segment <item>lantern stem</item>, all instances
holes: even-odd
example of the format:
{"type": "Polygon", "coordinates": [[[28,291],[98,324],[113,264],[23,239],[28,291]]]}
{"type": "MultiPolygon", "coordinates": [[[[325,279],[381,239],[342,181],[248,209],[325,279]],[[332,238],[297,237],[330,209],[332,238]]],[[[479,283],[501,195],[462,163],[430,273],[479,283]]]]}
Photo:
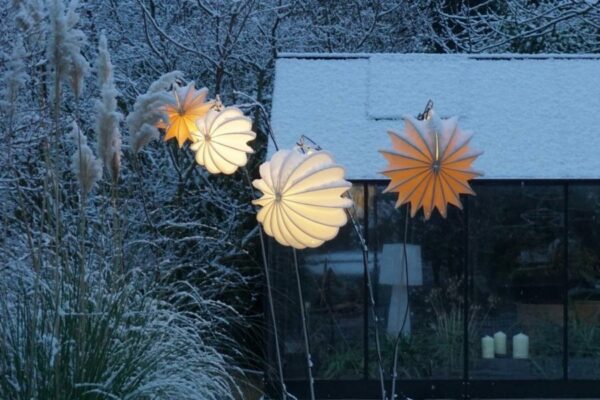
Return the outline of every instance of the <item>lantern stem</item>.
{"type": "MultiPolygon", "coordinates": [[[[370,312],[373,316],[375,336],[376,351],[378,359],[378,369],[380,384],[381,395],[382,400],[386,400],[385,381],[383,367],[378,318],[376,312],[376,306],[371,278],[368,267],[368,247],[359,227],[352,213],[347,208],[346,210],[347,214],[360,243],[362,254],[364,276],[366,277],[368,290],[370,312]]],[[[346,197],[350,198],[352,197],[346,193],[346,197]]]]}
{"type": "Polygon", "coordinates": [[[297,283],[298,295],[301,317],[303,336],[307,366],[308,382],[309,380],[310,398],[311,400],[315,400],[314,380],[312,373],[312,362],[309,343],[307,323],[303,297],[297,257],[297,253],[295,248],[292,249],[293,255],[293,259],[295,270],[297,283]]]}
{"type": "MultiPolygon", "coordinates": [[[[285,386],[279,340],[278,332],[276,322],[274,303],[268,265],[268,261],[266,253],[266,247],[263,230],[261,224],[257,223],[259,231],[259,236],[263,263],[269,310],[273,332],[278,375],[281,388],[281,399],[287,399],[287,390],[285,386]]],[[[252,198],[256,199],[248,171],[245,167],[243,168],[245,177],[249,186],[252,198]]]]}
{"type": "Polygon", "coordinates": [[[272,128],[269,115],[263,104],[257,100],[245,93],[240,91],[234,91],[233,93],[241,96],[247,98],[252,101],[252,105],[257,106],[264,119],[268,138],[270,138],[276,151],[278,151],[279,147],[272,128]]]}
{"type": "MultiPolygon", "coordinates": [[[[346,209],[347,214],[360,243],[362,254],[364,275],[366,276],[369,297],[368,301],[371,315],[373,315],[375,340],[378,365],[379,378],[382,400],[386,400],[385,383],[379,329],[379,323],[377,315],[372,282],[368,267],[368,248],[365,241],[358,224],[350,211],[346,209]]],[[[316,142],[305,135],[301,135],[297,143],[297,145],[303,153],[307,153],[312,150],[317,151],[323,150],[316,142]],[[309,144],[306,143],[308,140],[309,144]]],[[[350,195],[346,192],[345,196],[352,200],[350,195]]]]}
{"type": "MultiPolygon", "coordinates": [[[[407,319],[409,311],[409,305],[408,288],[409,284],[407,251],[406,244],[408,232],[409,208],[410,203],[406,203],[405,210],[405,221],[403,243],[403,265],[404,263],[407,291],[407,305],[404,313],[403,320],[394,345],[392,376],[391,399],[395,399],[396,395],[396,385],[397,375],[398,355],[399,345],[407,319]]],[[[401,392],[402,398],[410,400],[410,399],[401,392]]]]}

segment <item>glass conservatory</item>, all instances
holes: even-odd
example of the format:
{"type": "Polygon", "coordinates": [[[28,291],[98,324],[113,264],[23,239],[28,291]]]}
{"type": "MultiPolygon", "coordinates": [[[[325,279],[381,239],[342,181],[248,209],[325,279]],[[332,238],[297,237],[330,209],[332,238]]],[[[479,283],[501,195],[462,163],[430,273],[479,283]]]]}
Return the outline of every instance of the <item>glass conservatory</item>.
{"type": "MultiPolygon", "coordinates": [[[[355,207],[352,211],[368,246],[368,268],[364,267],[359,238],[350,223],[342,228],[336,238],[315,249],[297,251],[317,398],[381,398],[374,324],[377,320],[388,395],[397,337],[398,345],[396,393],[414,398],[600,398],[600,127],[600,56],[513,55],[349,54],[318,55],[284,54],[277,60],[271,124],[281,147],[291,148],[301,135],[308,135],[346,168],[355,207]],[[402,114],[417,115],[431,98],[440,117],[460,116],[461,127],[474,131],[473,146],[485,152],[473,165],[486,175],[470,182],[477,196],[462,196],[463,210],[451,206],[445,219],[436,212],[426,222],[422,212],[406,219],[406,207],[395,208],[397,193],[382,193],[388,182],[380,173],[386,162],[377,151],[389,147],[388,129],[403,131],[402,114]],[[372,282],[376,318],[371,314],[367,276],[372,282]]],[[[309,398],[304,338],[291,248],[269,243],[269,265],[275,296],[275,317],[287,390],[299,398],[309,398]]],[[[269,322],[266,340],[269,359],[268,378],[276,383],[273,327],[269,322]]]]}
{"type": "MultiPolygon", "coordinates": [[[[390,376],[394,342],[402,329],[398,360],[398,387],[407,396],[419,398],[468,396],[483,398],[540,396],[591,397],[597,396],[600,373],[600,181],[478,181],[472,184],[478,196],[463,199],[464,210],[452,209],[446,220],[435,214],[427,223],[418,217],[407,221],[403,212],[393,207],[397,198],[392,194],[381,194],[385,184],[365,182],[354,183],[352,193],[356,203],[355,216],[364,231],[369,250],[369,270],[373,281],[386,375],[390,376]],[[508,338],[506,354],[483,359],[481,338],[503,332],[508,338]],[[513,335],[526,334],[529,339],[528,358],[513,358],[513,335]],[[403,254],[407,254],[407,263],[403,263],[403,254]]],[[[317,394],[324,398],[378,398],[377,365],[371,318],[368,314],[366,280],[359,243],[351,226],[345,226],[335,239],[320,248],[299,253],[317,394]]],[[[306,395],[306,372],[296,291],[290,249],[273,245],[271,249],[274,286],[276,290],[276,311],[288,390],[301,397],[306,395]]]]}

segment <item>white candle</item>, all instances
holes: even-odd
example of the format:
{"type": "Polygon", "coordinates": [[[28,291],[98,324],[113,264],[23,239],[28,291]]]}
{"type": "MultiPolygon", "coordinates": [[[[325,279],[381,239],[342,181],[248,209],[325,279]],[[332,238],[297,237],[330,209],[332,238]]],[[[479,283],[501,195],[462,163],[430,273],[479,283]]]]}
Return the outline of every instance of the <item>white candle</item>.
{"type": "Polygon", "coordinates": [[[499,331],[494,334],[494,342],[495,354],[500,355],[506,355],[507,352],[506,347],[506,334],[501,331],[499,331]]]}
{"type": "Polygon", "coordinates": [[[494,340],[492,337],[485,335],[481,340],[482,354],[482,358],[486,359],[490,359],[494,358],[494,340]]]}
{"type": "Polygon", "coordinates": [[[518,359],[527,359],[529,354],[529,337],[522,333],[513,336],[513,358],[518,359]]]}

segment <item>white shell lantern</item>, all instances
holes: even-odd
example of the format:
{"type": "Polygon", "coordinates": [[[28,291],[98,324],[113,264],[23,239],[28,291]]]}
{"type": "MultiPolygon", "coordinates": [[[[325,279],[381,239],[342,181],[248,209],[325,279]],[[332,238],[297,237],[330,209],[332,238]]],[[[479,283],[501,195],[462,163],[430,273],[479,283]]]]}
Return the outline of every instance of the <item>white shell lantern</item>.
{"type": "Polygon", "coordinates": [[[256,135],[252,130],[252,120],[244,115],[237,107],[228,107],[221,110],[211,109],[205,117],[197,121],[197,130],[191,134],[193,143],[190,147],[195,153],[195,159],[197,163],[206,167],[209,172],[214,174],[218,173],[231,174],[248,162],[247,153],[253,153],[253,149],[246,142],[255,139],[256,135]]]}
{"type": "Polygon", "coordinates": [[[277,151],[270,160],[260,166],[261,179],[253,180],[253,186],[263,193],[262,197],[252,202],[262,207],[256,217],[263,226],[266,233],[276,239],[280,244],[298,249],[317,247],[336,236],[340,228],[348,222],[345,208],[352,207],[352,201],[342,196],[352,185],[344,179],[346,169],[335,163],[331,154],[325,151],[316,151],[306,155],[297,149],[277,151]]]}

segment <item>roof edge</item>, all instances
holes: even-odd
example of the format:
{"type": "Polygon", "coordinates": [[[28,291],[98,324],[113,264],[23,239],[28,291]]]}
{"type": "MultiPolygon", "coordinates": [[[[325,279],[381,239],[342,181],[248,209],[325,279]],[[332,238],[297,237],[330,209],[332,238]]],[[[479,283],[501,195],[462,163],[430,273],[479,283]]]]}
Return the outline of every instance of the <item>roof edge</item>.
{"type": "Polygon", "coordinates": [[[600,54],[588,53],[589,54],[549,53],[484,53],[479,54],[455,53],[330,53],[296,52],[282,52],[277,55],[277,59],[299,59],[320,60],[318,59],[331,60],[360,59],[368,59],[373,56],[381,56],[389,55],[401,57],[420,57],[424,56],[431,57],[442,57],[463,58],[475,60],[537,60],[558,59],[569,60],[573,59],[594,60],[600,60],[600,54]]]}

